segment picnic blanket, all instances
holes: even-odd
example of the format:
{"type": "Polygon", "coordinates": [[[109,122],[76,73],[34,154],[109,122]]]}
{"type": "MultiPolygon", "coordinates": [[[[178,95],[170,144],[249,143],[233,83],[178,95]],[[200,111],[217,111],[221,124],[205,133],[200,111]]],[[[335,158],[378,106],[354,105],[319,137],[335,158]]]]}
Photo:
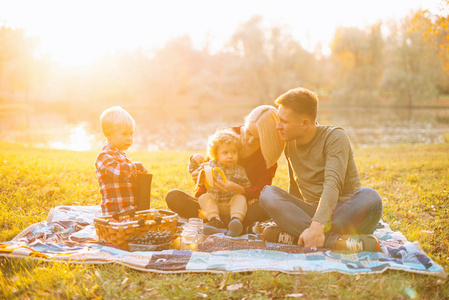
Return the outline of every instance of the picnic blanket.
{"type": "Polygon", "coordinates": [[[381,240],[381,252],[338,253],[325,249],[311,251],[299,246],[264,242],[260,239],[260,235],[246,235],[235,238],[228,237],[222,234],[216,234],[206,237],[201,251],[192,251],[168,250],[148,252],[130,252],[119,249],[109,244],[98,241],[93,222],[94,216],[100,212],[100,206],[59,206],[50,210],[46,221],[32,224],[9,242],[0,242],[0,256],[19,258],[31,258],[49,261],[90,264],[101,264],[112,263],[121,264],[137,270],[152,272],[170,273],[183,272],[239,272],[261,270],[279,271],[296,274],[308,272],[337,272],[348,274],[381,273],[387,270],[395,270],[440,276],[446,278],[443,268],[434,262],[421,248],[418,242],[410,242],[399,232],[393,232],[384,221],[374,233],[381,240]]]}

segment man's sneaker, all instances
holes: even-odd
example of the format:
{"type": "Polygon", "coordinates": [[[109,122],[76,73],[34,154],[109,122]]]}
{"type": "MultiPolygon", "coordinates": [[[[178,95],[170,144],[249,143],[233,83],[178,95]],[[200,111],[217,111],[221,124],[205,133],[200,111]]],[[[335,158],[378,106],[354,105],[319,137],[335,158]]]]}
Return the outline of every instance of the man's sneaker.
{"type": "Polygon", "coordinates": [[[380,246],[379,239],[375,235],[371,234],[364,235],[344,235],[339,237],[336,244],[336,250],[348,250],[360,252],[363,251],[376,252],[380,252],[380,246]]]}
{"type": "Polygon", "coordinates": [[[262,233],[262,240],[269,242],[286,244],[295,245],[298,243],[298,237],[296,237],[286,232],[282,231],[280,227],[276,225],[265,227],[262,233]]]}

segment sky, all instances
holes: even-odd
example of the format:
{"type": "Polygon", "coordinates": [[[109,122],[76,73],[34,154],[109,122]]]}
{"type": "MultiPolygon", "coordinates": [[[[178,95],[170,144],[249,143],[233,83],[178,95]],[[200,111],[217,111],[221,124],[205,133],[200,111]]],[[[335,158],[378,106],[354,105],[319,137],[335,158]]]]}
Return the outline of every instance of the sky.
{"type": "Polygon", "coordinates": [[[151,51],[160,48],[169,40],[187,33],[192,39],[195,45],[200,49],[208,40],[213,48],[220,49],[230,38],[240,24],[246,22],[254,15],[261,15],[267,25],[282,25],[289,29],[294,37],[307,49],[311,50],[318,42],[322,44],[324,52],[329,45],[337,26],[349,26],[362,27],[384,20],[401,18],[414,10],[421,8],[437,12],[443,0],[379,0],[373,1],[351,0],[272,0],[228,0],[224,1],[210,0],[128,0],[124,1],[110,0],[79,0],[75,1],[57,0],[0,0],[0,25],[24,29],[28,35],[39,38],[42,53],[48,54],[52,59],[68,66],[88,64],[106,54],[112,54],[118,51],[130,51],[140,48],[151,51]]]}

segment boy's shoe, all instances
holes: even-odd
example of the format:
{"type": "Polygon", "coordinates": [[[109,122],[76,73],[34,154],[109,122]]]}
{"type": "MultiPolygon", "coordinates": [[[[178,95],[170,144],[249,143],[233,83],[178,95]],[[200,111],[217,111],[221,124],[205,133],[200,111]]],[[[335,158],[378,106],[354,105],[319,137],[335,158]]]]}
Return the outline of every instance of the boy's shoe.
{"type": "Polygon", "coordinates": [[[380,244],[379,240],[375,235],[371,234],[363,234],[359,235],[344,235],[339,237],[336,244],[336,250],[348,250],[360,252],[363,251],[376,252],[380,252],[380,244]]]}
{"type": "Polygon", "coordinates": [[[262,233],[262,240],[269,242],[286,244],[295,245],[298,243],[298,237],[296,237],[286,232],[282,231],[280,227],[276,225],[265,227],[262,233]]]}

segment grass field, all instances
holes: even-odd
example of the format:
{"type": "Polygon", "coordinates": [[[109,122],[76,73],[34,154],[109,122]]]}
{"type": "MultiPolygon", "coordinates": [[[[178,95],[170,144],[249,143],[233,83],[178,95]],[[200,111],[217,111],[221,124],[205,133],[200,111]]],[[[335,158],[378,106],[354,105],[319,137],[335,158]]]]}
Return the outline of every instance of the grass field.
{"type": "MultiPolygon", "coordinates": [[[[21,259],[0,258],[0,298],[11,299],[137,299],[141,298],[166,299],[281,299],[295,296],[299,299],[409,299],[449,299],[449,281],[440,278],[394,271],[388,271],[379,275],[348,276],[336,273],[293,275],[276,272],[257,272],[210,274],[157,274],[141,272],[117,265],[83,265],[52,263],[21,259]]],[[[449,264],[449,144],[423,146],[403,146],[355,149],[356,157],[363,185],[378,190],[384,201],[384,220],[395,230],[401,231],[409,241],[418,241],[425,251],[448,272],[449,264]]],[[[95,205],[101,203],[94,171],[95,152],[76,152],[34,148],[8,143],[0,143],[0,241],[8,241],[31,224],[45,220],[50,208],[61,205],[95,205]]],[[[141,161],[153,174],[152,207],[165,208],[164,196],[171,189],[178,188],[188,191],[194,188],[186,169],[187,159],[192,152],[130,152],[133,161],[141,161]]],[[[287,173],[285,163],[282,159],[273,184],[287,188],[287,173]]]]}

